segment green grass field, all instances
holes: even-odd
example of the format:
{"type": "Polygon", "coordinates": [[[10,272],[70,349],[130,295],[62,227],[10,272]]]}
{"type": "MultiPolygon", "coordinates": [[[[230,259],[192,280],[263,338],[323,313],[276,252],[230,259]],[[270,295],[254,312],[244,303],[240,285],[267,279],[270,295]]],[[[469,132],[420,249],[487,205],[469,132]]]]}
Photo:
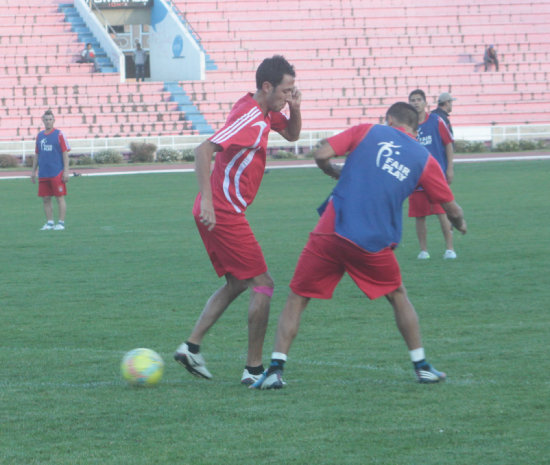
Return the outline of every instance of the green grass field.
{"type": "MultiPolygon", "coordinates": [[[[429,219],[430,261],[420,263],[413,221],[405,217],[403,242],[397,252],[405,284],[420,316],[428,359],[450,376],[446,384],[416,385],[405,345],[399,335],[387,300],[368,301],[345,277],[331,301],[313,301],[306,312],[284,373],[288,386],[277,392],[253,392],[238,384],[245,359],[247,295],[239,298],[204,340],[202,349],[215,379],[208,381],[193,378],[171,359],[173,351],[189,333],[208,296],[223,282],[217,279],[207,259],[190,214],[197,185],[193,173],[72,178],[69,184],[67,231],[38,231],[44,220],[41,203],[30,180],[0,180],[1,275],[0,350],[0,464],[13,465],[164,464],[459,465],[550,464],[550,366],[549,357],[550,311],[548,189],[550,162],[536,161],[456,165],[455,193],[466,214],[470,233],[455,239],[458,261],[442,261],[443,241],[436,218],[429,219]],[[124,352],[136,347],[149,347],[159,352],[167,363],[162,383],[151,389],[130,388],[120,379],[119,364],[124,352]]],[[[297,258],[316,220],[315,209],[334,184],[314,168],[270,171],[248,216],[264,251],[276,285],[263,361],[269,360],[276,324],[297,258]]]]}

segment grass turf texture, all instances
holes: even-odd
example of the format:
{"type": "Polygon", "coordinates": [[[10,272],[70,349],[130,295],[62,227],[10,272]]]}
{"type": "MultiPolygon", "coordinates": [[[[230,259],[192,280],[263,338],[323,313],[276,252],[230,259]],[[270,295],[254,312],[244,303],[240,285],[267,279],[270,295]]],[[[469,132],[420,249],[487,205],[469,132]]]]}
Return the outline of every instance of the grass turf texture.
{"type": "MultiPolygon", "coordinates": [[[[311,301],[285,371],[286,388],[277,392],[252,392],[238,384],[245,360],[247,295],[235,302],[203,341],[202,349],[214,378],[211,382],[194,378],[171,360],[175,347],[187,336],[210,293],[221,284],[212,271],[190,215],[197,184],[193,174],[172,174],[72,178],[69,184],[67,231],[39,231],[44,214],[34,186],[27,180],[0,181],[2,245],[0,253],[2,268],[0,346],[2,373],[0,380],[0,464],[9,464],[307,464],[550,464],[548,438],[550,297],[547,258],[550,250],[547,212],[550,162],[507,162],[456,166],[455,195],[467,214],[469,235],[455,238],[458,261],[442,261],[443,241],[436,218],[428,220],[431,261],[419,261],[413,220],[405,218],[403,242],[397,252],[405,284],[420,316],[427,357],[450,377],[444,385],[416,385],[408,355],[385,298],[369,303],[346,276],[330,301],[311,301]],[[119,363],[126,350],[144,346],[160,352],[166,363],[163,381],[154,388],[138,389],[127,386],[120,378],[119,363]]],[[[276,284],[264,356],[267,363],[277,322],[296,260],[316,220],[315,209],[334,183],[315,169],[272,170],[266,175],[259,196],[247,215],[263,248],[276,284]]]]}

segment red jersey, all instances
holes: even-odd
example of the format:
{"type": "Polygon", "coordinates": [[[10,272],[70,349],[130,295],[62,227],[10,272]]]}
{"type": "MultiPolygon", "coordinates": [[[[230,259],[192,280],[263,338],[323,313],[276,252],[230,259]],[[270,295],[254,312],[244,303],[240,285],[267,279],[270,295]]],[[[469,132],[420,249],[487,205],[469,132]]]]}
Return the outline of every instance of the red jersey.
{"type": "Polygon", "coordinates": [[[224,126],[208,139],[223,148],[216,154],[214,168],[210,178],[213,197],[213,203],[216,213],[223,212],[235,214],[244,214],[245,210],[253,201],[259,188],[265,169],[267,144],[270,129],[280,132],[287,126],[288,119],[282,112],[269,112],[265,118],[259,105],[254,99],[252,93],[248,93],[236,102],[231,111],[224,126]]]}

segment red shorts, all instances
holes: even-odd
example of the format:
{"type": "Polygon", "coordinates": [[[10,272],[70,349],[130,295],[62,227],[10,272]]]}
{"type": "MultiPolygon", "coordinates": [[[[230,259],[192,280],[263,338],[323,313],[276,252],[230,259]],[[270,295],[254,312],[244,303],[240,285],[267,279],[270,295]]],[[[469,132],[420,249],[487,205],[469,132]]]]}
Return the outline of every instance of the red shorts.
{"type": "Polygon", "coordinates": [[[440,204],[435,204],[431,203],[425,191],[421,190],[422,191],[415,191],[410,195],[409,200],[409,206],[408,217],[423,217],[432,215],[437,214],[445,214],[445,210],[441,206],[440,204]]]}
{"type": "Polygon", "coordinates": [[[67,195],[66,184],[63,180],[63,170],[59,175],[49,178],[39,178],[38,197],[50,197],[52,196],[59,197],[67,195]]]}
{"type": "Polygon", "coordinates": [[[267,272],[268,269],[261,248],[255,237],[245,216],[241,215],[230,215],[218,218],[215,227],[210,231],[199,221],[200,207],[200,201],[198,196],[193,209],[193,214],[200,234],[212,264],[218,276],[225,276],[228,272],[240,280],[253,278],[267,272]]]}
{"type": "Polygon", "coordinates": [[[387,248],[375,253],[370,253],[360,248],[351,242],[337,235],[322,235],[312,233],[299,258],[294,275],[290,284],[292,291],[300,296],[323,299],[330,299],[336,286],[346,271],[353,280],[369,299],[375,299],[391,292],[398,288],[402,283],[399,265],[392,249],[387,248]]]}

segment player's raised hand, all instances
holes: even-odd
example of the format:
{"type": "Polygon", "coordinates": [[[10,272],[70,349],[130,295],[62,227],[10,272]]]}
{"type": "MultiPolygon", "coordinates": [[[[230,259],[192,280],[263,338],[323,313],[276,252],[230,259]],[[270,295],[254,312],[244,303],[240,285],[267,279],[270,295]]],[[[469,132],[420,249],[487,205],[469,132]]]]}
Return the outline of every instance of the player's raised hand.
{"type": "Polygon", "coordinates": [[[294,87],[290,98],[288,102],[290,109],[297,109],[300,107],[301,101],[301,91],[296,87],[294,87]]]}
{"type": "Polygon", "coordinates": [[[467,232],[467,225],[465,220],[463,218],[462,223],[460,228],[457,228],[457,230],[463,234],[466,234],[467,232]]]}

